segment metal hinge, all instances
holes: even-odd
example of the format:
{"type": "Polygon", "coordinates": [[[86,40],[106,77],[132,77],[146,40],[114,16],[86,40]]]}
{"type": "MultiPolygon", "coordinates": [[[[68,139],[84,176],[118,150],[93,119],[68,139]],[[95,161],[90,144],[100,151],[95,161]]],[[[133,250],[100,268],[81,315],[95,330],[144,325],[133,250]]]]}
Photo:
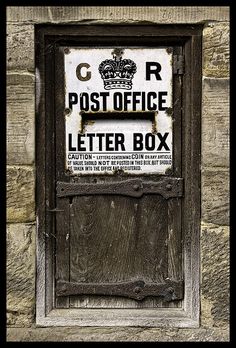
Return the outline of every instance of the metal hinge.
{"type": "Polygon", "coordinates": [[[79,183],[57,182],[57,197],[83,196],[92,195],[102,195],[106,194],[113,195],[120,195],[139,198],[143,196],[143,194],[160,194],[166,199],[174,197],[183,197],[183,178],[169,177],[165,177],[160,179],[157,181],[145,181],[141,179],[137,178],[133,179],[129,179],[117,182],[95,183],[79,183]]]}
{"type": "Polygon", "coordinates": [[[184,74],[184,56],[182,55],[173,55],[173,72],[174,74],[178,74],[179,75],[184,74]]]}
{"type": "Polygon", "coordinates": [[[131,298],[137,300],[142,300],[146,297],[151,296],[156,296],[163,297],[165,302],[182,299],[183,297],[183,281],[179,281],[167,280],[162,283],[146,283],[142,280],[137,280],[128,282],[106,283],[80,283],[58,280],[56,287],[56,296],[89,295],[96,295],[119,296],[131,298]]]}

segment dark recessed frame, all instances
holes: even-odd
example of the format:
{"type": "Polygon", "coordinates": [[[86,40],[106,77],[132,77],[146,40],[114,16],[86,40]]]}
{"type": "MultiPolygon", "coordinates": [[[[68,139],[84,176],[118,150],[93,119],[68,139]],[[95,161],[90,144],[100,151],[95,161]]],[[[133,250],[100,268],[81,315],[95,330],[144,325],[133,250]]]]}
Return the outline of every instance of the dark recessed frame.
{"type": "Polygon", "coordinates": [[[175,327],[199,327],[200,302],[199,291],[199,269],[200,203],[200,172],[201,110],[201,57],[202,25],[81,25],[77,25],[40,25],[36,26],[36,101],[36,190],[37,212],[37,285],[36,324],[40,326],[130,326],[175,327]],[[173,80],[174,99],[176,103],[174,113],[182,115],[180,122],[174,122],[174,175],[184,177],[184,194],[180,216],[176,219],[181,219],[183,246],[183,256],[184,299],[181,308],[107,309],[92,309],[56,308],[54,280],[55,276],[55,237],[53,233],[55,226],[55,214],[53,210],[55,203],[55,183],[57,177],[55,165],[60,156],[64,156],[64,141],[62,141],[64,123],[56,117],[61,111],[60,101],[63,97],[63,91],[58,84],[63,78],[63,62],[59,53],[60,48],[65,46],[104,47],[148,47],[173,46],[176,54],[184,55],[184,73],[180,78],[177,74],[173,80]],[[182,135],[178,140],[177,133],[182,135]]]}

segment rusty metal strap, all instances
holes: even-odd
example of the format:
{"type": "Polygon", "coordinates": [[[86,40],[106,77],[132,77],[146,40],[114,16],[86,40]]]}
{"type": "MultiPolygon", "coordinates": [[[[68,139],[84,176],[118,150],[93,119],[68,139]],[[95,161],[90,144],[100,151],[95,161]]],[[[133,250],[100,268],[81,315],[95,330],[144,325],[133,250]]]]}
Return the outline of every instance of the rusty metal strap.
{"type": "Polygon", "coordinates": [[[64,281],[57,281],[56,290],[56,295],[59,296],[84,295],[100,295],[119,296],[131,298],[137,300],[142,300],[148,296],[155,296],[162,297],[165,302],[176,300],[183,299],[183,281],[174,281],[168,280],[164,283],[146,283],[142,280],[139,280],[131,282],[111,283],[79,283],[64,281]]]}
{"type": "Polygon", "coordinates": [[[113,195],[120,195],[134,197],[138,198],[145,194],[160,194],[166,199],[173,197],[183,197],[183,178],[166,177],[161,179],[158,181],[145,181],[141,179],[129,179],[117,182],[97,183],[75,183],[57,182],[57,197],[64,197],[80,195],[82,196],[87,195],[102,195],[106,194],[113,195]]]}

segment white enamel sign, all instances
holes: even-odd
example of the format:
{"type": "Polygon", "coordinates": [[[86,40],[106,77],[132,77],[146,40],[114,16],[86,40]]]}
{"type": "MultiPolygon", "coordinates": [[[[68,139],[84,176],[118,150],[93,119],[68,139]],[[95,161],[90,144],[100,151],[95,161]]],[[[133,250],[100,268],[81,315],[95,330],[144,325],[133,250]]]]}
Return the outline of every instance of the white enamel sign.
{"type": "Polygon", "coordinates": [[[66,168],[73,174],[112,174],[119,170],[132,174],[164,174],[167,169],[172,167],[172,119],[169,111],[172,106],[172,53],[165,48],[64,48],[65,74],[66,140],[66,168]]]}

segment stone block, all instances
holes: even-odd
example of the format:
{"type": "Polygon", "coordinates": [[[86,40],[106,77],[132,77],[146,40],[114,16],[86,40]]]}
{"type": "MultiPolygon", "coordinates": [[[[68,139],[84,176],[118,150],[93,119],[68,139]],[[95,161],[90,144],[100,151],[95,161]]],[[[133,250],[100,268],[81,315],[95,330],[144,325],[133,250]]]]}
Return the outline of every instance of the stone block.
{"type": "Polygon", "coordinates": [[[201,310],[201,325],[208,327],[212,326],[222,328],[225,326],[229,326],[229,226],[221,226],[210,224],[202,224],[201,233],[201,310]]]}
{"type": "Polygon", "coordinates": [[[120,21],[125,22],[142,21],[160,23],[197,23],[201,21],[229,21],[229,6],[142,6],[59,6],[54,6],[50,7],[42,6],[9,6],[7,9],[7,21],[10,22],[38,23],[45,22],[76,22],[89,20],[112,21],[120,21]]]}
{"type": "MultiPolygon", "coordinates": [[[[7,69],[23,70],[27,70],[33,72],[34,70],[34,25],[30,24],[24,24],[20,23],[14,24],[8,23],[7,26],[7,69]]],[[[20,13],[21,11],[19,8],[18,12],[20,13]]]]}
{"type": "Polygon", "coordinates": [[[8,166],[7,169],[7,222],[26,222],[35,221],[35,178],[34,171],[33,167],[19,166],[8,166]]]}
{"type": "Polygon", "coordinates": [[[203,31],[203,75],[209,77],[229,77],[229,22],[220,22],[218,23],[214,22],[205,27],[203,31]]]}
{"type": "Polygon", "coordinates": [[[205,78],[203,81],[203,87],[202,126],[202,166],[219,167],[229,167],[229,91],[229,79],[219,79],[205,78]]]}
{"type": "Polygon", "coordinates": [[[35,101],[34,77],[30,74],[20,74],[8,74],[7,77],[7,163],[11,165],[22,164],[31,164],[34,162],[35,150],[35,108],[34,99],[35,101]]]}
{"type": "Polygon", "coordinates": [[[9,224],[7,227],[7,258],[6,262],[7,268],[7,325],[24,327],[32,325],[34,319],[35,297],[35,228],[34,224],[23,224],[9,224]]]}
{"type": "Polygon", "coordinates": [[[215,328],[205,329],[207,328],[191,329],[167,329],[141,327],[137,328],[127,327],[80,327],[79,329],[75,327],[48,327],[46,328],[8,328],[7,333],[7,341],[23,341],[34,342],[38,341],[53,342],[103,342],[129,342],[133,341],[138,342],[200,342],[220,342],[229,341],[229,330],[225,329],[215,328]]]}
{"type": "Polygon", "coordinates": [[[227,170],[209,169],[211,170],[203,170],[202,173],[202,221],[220,225],[229,225],[229,171],[227,170]]]}

